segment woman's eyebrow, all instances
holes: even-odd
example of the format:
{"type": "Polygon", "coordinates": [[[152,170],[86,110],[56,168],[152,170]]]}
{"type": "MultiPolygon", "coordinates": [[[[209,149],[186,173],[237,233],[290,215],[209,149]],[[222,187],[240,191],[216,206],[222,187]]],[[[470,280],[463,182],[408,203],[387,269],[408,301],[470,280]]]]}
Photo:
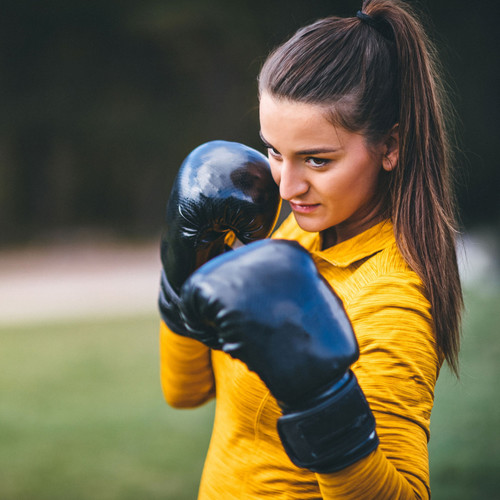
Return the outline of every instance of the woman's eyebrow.
{"type": "Polygon", "coordinates": [[[339,151],[342,148],[335,148],[326,147],[322,148],[314,148],[309,150],[305,150],[297,151],[296,154],[299,155],[314,155],[332,153],[339,151]]]}
{"type": "MultiPolygon", "coordinates": [[[[296,154],[301,156],[334,153],[343,148],[339,147],[338,148],[332,147],[317,147],[319,148],[314,148],[306,150],[297,151],[296,154]]],[[[261,131],[259,131],[259,135],[265,147],[273,148],[271,144],[265,139],[261,131]]]]}

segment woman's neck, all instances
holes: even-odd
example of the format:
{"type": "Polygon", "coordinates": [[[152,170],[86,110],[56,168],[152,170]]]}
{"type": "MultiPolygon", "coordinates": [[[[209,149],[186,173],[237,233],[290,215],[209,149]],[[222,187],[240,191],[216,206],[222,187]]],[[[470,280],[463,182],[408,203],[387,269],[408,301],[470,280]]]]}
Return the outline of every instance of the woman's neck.
{"type": "Polygon", "coordinates": [[[379,213],[378,214],[363,220],[362,223],[354,225],[344,223],[328,228],[321,232],[321,249],[324,250],[354,237],[362,233],[384,220],[384,216],[379,213]]]}

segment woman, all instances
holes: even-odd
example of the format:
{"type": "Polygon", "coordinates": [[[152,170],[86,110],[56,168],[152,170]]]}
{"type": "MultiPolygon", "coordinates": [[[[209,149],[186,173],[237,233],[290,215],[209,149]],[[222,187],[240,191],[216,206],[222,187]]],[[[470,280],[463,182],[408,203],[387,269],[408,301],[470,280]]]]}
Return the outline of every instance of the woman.
{"type": "MultiPolygon", "coordinates": [[[[367,0],[356,16],[349,18],[327,18],[302,29],[269,56],[259,75],[261,136],[268,151],[272,175],[283,199],[288,200],[293,212],[272,238],[297,241],[308,251],[321,275],[340,297],[359,344],[360,357],[349,351],[351,368],[367,401],[360,414],[375,419],[377,432],[364,438],[365,451],[335,467],[297,466],[282,434],[278,434],[277,423],[286,409],[259,360],[238,354],[239,343],[225,344],[222,350],[210,350],[207,345],[217,345],[196,334],[200,321],[188,317],[210,310],[198,301],[195,313],[192,303],[183,309],[187,327],[174,333],[161,324],[162,384],[167,402],[178,407],[197,406],[217,394],[217,410],[212,438],[200,489],[200,498],[300,498],[385,499],[430,498],[427,446],[434,387],[444,359],[456,373],[462,298],[455,251],[455,221],[450,179],[450,156],[445,127],[446,109],[429,42],[414,14],[401,1],[367,0]]],[[[189,282],[188,288],[212,280],[214,269],[225,280],[224,287],[236,285],[227,276],[230,267],[225,256],[221,265],[215,264],[189,282]]],[[[256,269],[246,275],[252,291],[256,269]]],[[[188,289],[179,300],[189,301],[192,294],[188,289]]],[[[271,359],[281,366],[278,355],[271,359]]],[[[306,372],[294,376],[309,378],[306,372]]]]}

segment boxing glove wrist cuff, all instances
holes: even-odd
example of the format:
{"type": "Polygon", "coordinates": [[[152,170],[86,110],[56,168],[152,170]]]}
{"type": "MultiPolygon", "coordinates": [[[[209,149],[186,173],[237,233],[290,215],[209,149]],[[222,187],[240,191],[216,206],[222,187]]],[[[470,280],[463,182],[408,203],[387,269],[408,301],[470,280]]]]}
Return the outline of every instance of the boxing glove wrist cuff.
{"type": "Polygon", "coordinates": [[[293,463],[299,467],[306,468],[314,472],[323,473],[336,472],[356,462],[376,449],[379,442],[375,430],[375,421],[368,404],[354,374],[349,371],[349,379],[341,389],[314,407],[304,410],[288,413],[278,419],[278,431],[285,450],[293,463]]]}
{"type": "Polygon", "coordinates": [[[208,328],[200,330],[195,329],[185,321],[182,311],[182,300],[170,284],[164,270],[163,269],[161,277],[160,290],[158,302],[161,317],[168,327],[177,334],[192,338],[199,341],[212,348],[220,348],[217,338],[212,329],[208,328]]]}

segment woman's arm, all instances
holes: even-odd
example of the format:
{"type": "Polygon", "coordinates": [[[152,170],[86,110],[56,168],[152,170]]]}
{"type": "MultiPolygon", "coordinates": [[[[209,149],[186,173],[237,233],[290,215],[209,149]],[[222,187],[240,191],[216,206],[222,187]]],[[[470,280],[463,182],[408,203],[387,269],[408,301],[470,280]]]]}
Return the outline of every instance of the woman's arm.
{"type": "Polygon", "coordinates": [[[430,498],[428,479],[428,474],[415,475],[415,464],[410,464],[405,468],[401,461],[410,456],[412,461],[419,457],[427,459],[426,439],[423,432],[415,427],[416,434],[411,435],[411,426],[401,430],[401,423],[397,424],[391,429],[389,418],[385,423],[387,427],[378,426],[380,415],[374,412],[377,423],[377,431],[380,441],[379,447],[373,453],[341,471],[331,474],[317,474],[319,486],[324,500],[341,498],[347,500],[351,499],[362,500],[405,500],[426,499],[430,498]]]}
{"type": "Polygon", "coordinates": [[[336,498],[351,499],[403,499],[430,498],[427,443],[429,435],[429,423],[433,400],[433,394],[440,363],[436,350],[428,302],[423,295],[420,281],[409,273],[400,273],[382,277],[365,287],[346,307],[357,337],[361,353],[360,358],[353,368],[376,420],[376,427],[380,442],[378,449],[358,462],[337,473],[317,475],[324,499],[336,498]]]}
{"type": "Polygon", "coordinates": [[[203,344],[193,339],[178,335],[169,330],[165,323],[161,320],[160,329],[160,368],[161,384],[164,396],[169,405],[179,408],[190,408],[198,406],[213,398],[215,394],[214,376],[212,370],[210,349],[203,344]]]}

